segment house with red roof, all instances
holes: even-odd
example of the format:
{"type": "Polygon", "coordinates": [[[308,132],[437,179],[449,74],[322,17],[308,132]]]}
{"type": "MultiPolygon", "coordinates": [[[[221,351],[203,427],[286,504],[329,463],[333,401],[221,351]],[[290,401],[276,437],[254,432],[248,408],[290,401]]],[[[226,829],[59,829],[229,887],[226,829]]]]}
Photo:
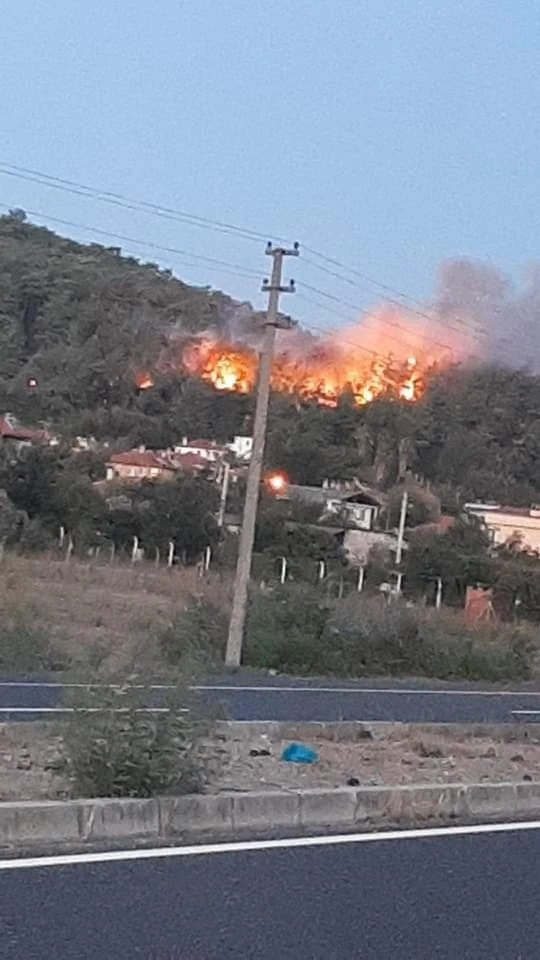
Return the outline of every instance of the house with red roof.
{"type": "Polygon", "coordinates": [[[111,454],[106,464],[106,480],[118,479],[124,481],[139,482],[143,480],[159,480],[172,478],[176,472],[177,468],[170,460],[161,454],[141,448],[111,454]]]}
{"type": "Polygon", "coordinates": [[[21,426],[15,418],[9,414],[0,415],[0,441],[10,441],[17,444],[46,443],[50,442],[51,438],[45,430],[37,430],[21,426]]]}

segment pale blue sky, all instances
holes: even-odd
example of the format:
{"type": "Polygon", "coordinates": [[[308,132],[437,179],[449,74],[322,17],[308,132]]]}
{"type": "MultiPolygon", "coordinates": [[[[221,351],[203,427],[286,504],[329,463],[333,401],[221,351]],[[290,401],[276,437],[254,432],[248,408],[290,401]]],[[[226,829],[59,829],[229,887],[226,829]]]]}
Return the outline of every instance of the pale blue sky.
{"type": "MultiPolygon", "coordinates": [[[[1,159],[95,186],[303,242],[417,297],[429,294],[439,261],[459,254],[486,259],[515,275],[538,256],[540,211],[539,147],[540,143],[540,4],[535,0],[302,0],[290,4],[245,0],[162,0],[157,5],[133,0],[4,0],[2,15],[2,136],[1,159]]],[[[0,175],[0,202],[245,265],[262,275],[267,267],[262,245],[121,209],[0,175]]],[[[213,266],[184,266],[174,254],[161,256],[123,242],[123,248],[146,259],[157,259],[191,282],[208,283],[260,304],[257,279],[231,275],[213,266]]],[[[331,293],[364,305],[377,299],[374,288],[360,280],[357,291],[299,261],[290,272],[331,293]]],[[[338,317],[315,312],[300,298],[286,307],[301,317],[340,323],[338,317]]],[[[97,239],[85,230],[56,227],[81,239],[97,239]]]]}

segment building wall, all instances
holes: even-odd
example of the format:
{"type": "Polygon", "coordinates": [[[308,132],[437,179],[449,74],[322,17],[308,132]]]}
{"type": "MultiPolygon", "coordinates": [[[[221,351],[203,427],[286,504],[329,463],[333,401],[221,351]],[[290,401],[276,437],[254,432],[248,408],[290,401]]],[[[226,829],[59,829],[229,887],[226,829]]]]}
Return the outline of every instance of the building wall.
{"type": "Polygon", "coordinates": [[[116,478],[129,480],[130,479],[160,479],[167,476],[172,475],[172,471],[155,467],[149,467],[135,466],[127,464],[108,464],[106,470],[106,474],[108,481],[116,478]]]}
{"type": "Polygon", "coordinates": [[[540,551],[540,517],[523,516],[522,517],[507,513],[496,511],[488,512],[481,515],[487,529],[491,534],[495,545],[501,545],[517,536],[520,538],[523,547],[533,551],[540,551]]]}

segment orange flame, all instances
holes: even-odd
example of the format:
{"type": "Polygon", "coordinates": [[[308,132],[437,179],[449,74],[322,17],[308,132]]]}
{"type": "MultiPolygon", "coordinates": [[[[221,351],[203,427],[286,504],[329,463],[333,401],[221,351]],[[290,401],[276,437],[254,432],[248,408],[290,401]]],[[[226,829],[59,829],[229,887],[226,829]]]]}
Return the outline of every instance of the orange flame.
{"type": "MultiPolygon", "coordinates": [[[[416,401],[424,392],[426,379],[435,369],[441,366],[441,359],[427,354],[407,356],[402,360],[390,351],[379,353],[366,349],[363,353],[337,341],[325,340],[311,348],[301,357],[291,350],[278,350],[275,355],[272,376],[272,387],[275,391],[295,395],[304,400],[314,400],[322,405],[335,406],[343,391],[351,391],[357,405],[364,405],[383,395],[410,402],[416,401]]],[[[193,375],[199,376],[219,390],[244,393],[252,391],[256,384],[258,360],[256,352],[235,344],[203,338],[185,349],[182,358],[183,367],[193,375]]]]}
{"type": "MultiPolygon", "coordinates": [[[[366,405],[382,395],[413,403],[424,394],[427,380],[434,372],[451,363],[468,352],[468,343],[457,341],[454,334],[452,344],[448,344],[449,332],[434,321],[432,326],[411,325],[411,318],[397,310],[383,308],[355,326],[318,339],[301,332],[279,333],[272,371],[272,389],[327,406],[335,406],[341,394],[349,392],[358,406],[366,405]]],[[[179,363],[186,373],[199,377],[221,391],[247,393],[256,388],[258,356],[255,350],[242,344],[202,336],[182,346],[179,363]]],[[[144,383],[150,386],[153,380],[149,374],[144,374],[144,383]]],[[[169,368],[170,358],[163,360],[169,368]]]]}
{"type": "Polygon", "coordinates": [[[140,390],[145,390],[150,388],[154,386],[154,380],[151,374],[145,371],[141,371],[136,374],[135,379],[135,386],[140,390]]]}

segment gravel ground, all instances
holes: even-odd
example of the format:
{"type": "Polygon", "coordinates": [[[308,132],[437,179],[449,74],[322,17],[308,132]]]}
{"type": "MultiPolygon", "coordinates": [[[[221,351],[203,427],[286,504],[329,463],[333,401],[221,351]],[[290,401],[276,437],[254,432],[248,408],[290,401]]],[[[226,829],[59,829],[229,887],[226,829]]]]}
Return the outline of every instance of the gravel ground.
{"type": "MultiPolygon", "coordinates": [[[[205,742],[204,747],[209,773],[209,792],[344,786],[350,782],[360,785],[383,785],[421,783],[504,781],[525,779],[540,780],[540,738],[518,737],[509,743],[482,736],[450,738],[434,734],[404,735],[397,725],[394,731],[369,739],[336,741],[314,738],[308,744],[318,752],[319,761],[311,766],[280,761],[281,751],[288,741],[272,740],[264,736],[253,739],[220,736],[205,742]]],[[[57,770],[62,758],[62,738],[54,734],[47,724],[0,725],[0,800],[23,800],[70,797],[70,784],[57,770]]]]}

